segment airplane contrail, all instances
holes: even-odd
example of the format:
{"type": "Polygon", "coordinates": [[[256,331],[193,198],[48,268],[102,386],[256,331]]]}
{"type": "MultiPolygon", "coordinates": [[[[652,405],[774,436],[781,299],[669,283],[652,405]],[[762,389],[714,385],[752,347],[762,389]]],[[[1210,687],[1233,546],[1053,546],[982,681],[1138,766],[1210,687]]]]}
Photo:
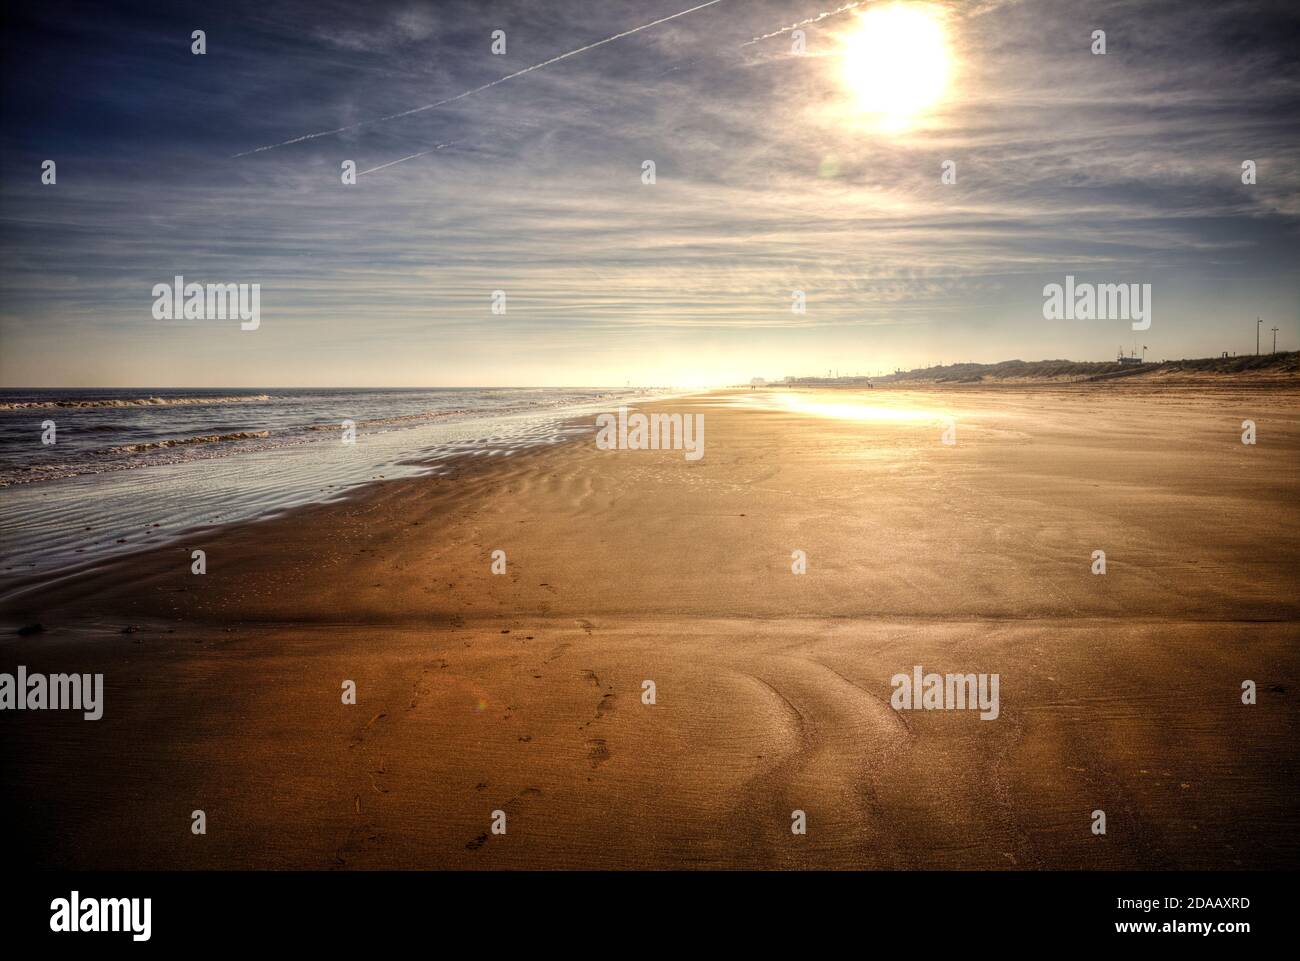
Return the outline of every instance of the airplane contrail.
{"type": "Polygon", "coordinates": [[[870,0],[855,0],[855,2],[847,3],[836,9],[821,13],[817,16],[806,19],[764,35],[756,37],[740,45],[746,46],[788,33],[802,26],[818,22],[825,19],[848,11],[872,1],[870,0]]]}
{"type": "Polygon", "coordinates": [[[389,162],[359,172],[357,176],[363,175],[378,171],[406,161],[427,155],[445,147],[453,145],[454,141],[436,145],[432,148],[389,162]]]}
{"type": "Polygon", "coordinates": [[[337,134],[365,126],[396,119],[450,104],[510,80],[611,42],[714,5],[723,0],[708,0],[699,5],[622,32],[525,68],[449,98],[371,120],[363,121],[338,128],[299,136],[282,142],[258,147],[236,154],[236,158],[326,136],[337,134]]]}

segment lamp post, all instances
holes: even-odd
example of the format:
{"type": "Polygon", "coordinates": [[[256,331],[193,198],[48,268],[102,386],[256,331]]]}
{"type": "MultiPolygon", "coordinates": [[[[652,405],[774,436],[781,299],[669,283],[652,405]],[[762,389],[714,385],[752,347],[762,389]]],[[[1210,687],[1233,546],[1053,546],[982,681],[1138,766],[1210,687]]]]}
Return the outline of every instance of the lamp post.
{"type": "Polygon", "coordinates": [[[1276,354],[1276,336],[1279,328],[1275,326],[1271,329],[1273,333],[1273,353],[1276,354]]]}
{"type": "Polygon", "coordinates": [[[1262,319],[1257,317],[1257,344],[1256,355],[1258,356],[1260,352],[1259,345],[1259,339],[1260,331],[1262,328],[1262,319]]]}

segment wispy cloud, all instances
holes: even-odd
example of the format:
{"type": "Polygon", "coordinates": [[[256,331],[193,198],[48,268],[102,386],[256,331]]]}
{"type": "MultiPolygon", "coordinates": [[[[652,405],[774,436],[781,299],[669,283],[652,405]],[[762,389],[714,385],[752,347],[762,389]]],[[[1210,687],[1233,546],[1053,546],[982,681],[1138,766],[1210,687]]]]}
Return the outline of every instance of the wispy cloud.
{"type": "Polygon", "coordinates": [[[274,144],[259,147],[234,155],[240,157],[321,137],[334,135],[367,126],[403,118],[458,102],[486,90],[562,61],[678,18],[715,5],[724,0],[706,0],[706,2],[571,50],[447,98],[370,120],[362,121],[339,128],[299,136],[274,144]]]}

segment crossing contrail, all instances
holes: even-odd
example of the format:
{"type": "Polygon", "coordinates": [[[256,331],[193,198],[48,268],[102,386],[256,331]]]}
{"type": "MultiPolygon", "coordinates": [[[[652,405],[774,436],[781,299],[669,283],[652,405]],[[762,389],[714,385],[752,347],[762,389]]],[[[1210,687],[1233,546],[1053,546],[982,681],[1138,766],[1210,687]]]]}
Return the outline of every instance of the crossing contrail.
{"type": "Polygon", "coordinates": [[[357,176],[363,175],[378,171],[406,161],[427,155],[445,147],[453,145],[454,141],[437,145],[432,148],[392,161],[359,172],[357,176]]]}
{"type": "MultiPolygon", "coordinates": [[[[878,2],[878,0],[855,0],[839,7],[760,36],[755,37],[740,46],[747,46],[788,33],[802,26],[809,25],[871,3],[878,2]]],[[[996,10],[1010,3],[1016,3],[1020,0],[986,0],[965,11],[968,17],[977,17],[996,10]]]]}
{"type": "Polygon", "coordinates": [[[371,120],[362,121],[338,128],[303,135],[277,143],[254,148],[234,155],[240,157],[302,142],[404,117],[450,104],[515,78],[620,39],[722,2],[722,0],[708,0],[699,5],[622,32],[525,68],[449,98],[371,120]]]}
{"type": "Polygon", "coordinates": [[[814,17],[809,18],[761,36],[755,37],[740,46],[747,46],[774,37],[788,33],[802,26],[808,25],[848,11],[872,1],[870,0],[856,0],[856,2],[847,3],[836,9],[824,12],[814,17]]]}

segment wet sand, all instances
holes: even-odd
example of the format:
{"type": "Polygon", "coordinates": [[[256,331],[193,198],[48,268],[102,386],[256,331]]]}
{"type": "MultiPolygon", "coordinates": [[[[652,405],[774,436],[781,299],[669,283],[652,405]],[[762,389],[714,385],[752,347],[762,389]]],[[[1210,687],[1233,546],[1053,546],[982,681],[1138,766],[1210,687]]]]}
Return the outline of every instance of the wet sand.
{"type": "Polygon", "coordinates": [[[797,408],[737,390],[646,406],[705,415],[705,457],[691,462],[679,451],[598,451],[591,439],[502,458],[466,458],[451,475],[378,483],[354,497],[147,552],[4,603],[3,670],[104,672],[104,719],[50,711],[0,716],[20,863],[87,868],[1249,868],[1297,866],[1300,501],[1300,391],[1112,386],[797,393],[797,408]],[[1000,717],[984,722],[972,711],[894,711],[889,678],[919,663],[926,671],[1000,674],[1000,717]],[[208,574],[190,574],[190,550],[207,551],[208,574]],[[956,420],[956,446],[940,443],[946,414],[956,420]],[[1256,421],[1259,443],[1242,445],[1240,423],[1256,421]],[[207,835],[190,833],[192,810],[206,811],[207,835]],[[1242,681],[1257,682],[1258,704],[1241,704],[1242,681]],[[491,551],[506,551],[507,574],[491,574],[491,551]],[[359,703],[341,704],[340,685],[355,680],[359,703]],[[807,812],[807,835],[791,834],[793,810],[807,812]],[[806,551],[807,574],[791,574],[792,551],[806,551]],[[1091,833],[1093,810],[1106,811],[1106,836],[1091,833]],[[1096,549],[1107,553],[1105,576],[1089,571],[1096,549]],[[38,621],[45,632],[18,638],[12,628],[38,621]],[[506,812],[507,834],[489,833],[496,810],[506,812]],[[643,681],[656,683],[656,704],[642,703],[643,681]]]}

